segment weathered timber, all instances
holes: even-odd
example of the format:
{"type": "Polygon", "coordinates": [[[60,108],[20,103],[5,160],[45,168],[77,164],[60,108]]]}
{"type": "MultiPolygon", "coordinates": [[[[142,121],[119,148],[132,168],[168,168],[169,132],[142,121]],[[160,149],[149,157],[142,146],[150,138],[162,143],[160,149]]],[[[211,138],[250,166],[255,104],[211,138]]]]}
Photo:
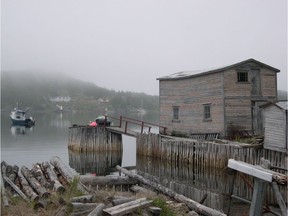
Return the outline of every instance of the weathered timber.
{"type": "Polygon", "coordinates": [[[39,195],[35,193],[33,189],[30,186],[26,179],[22,174],[20,171],[18,174],[18,178],[22,186],[22,190],[31,201],[37,201],[39,199],[39,195]]]}
{"type": "MultiPolygon", "coordinates": [[[[69,168],[69,167],[65,165],[59,157],[55,156],[50,159],[50,163],[57,169],[68,182],[71,182],[79,177],[72,173],[72,172],[69,168]]],[[[77,185],[77,189],[87,194],[89,191],[89,189],[79,181],[77,185]]]]}
{"type": "Polygon", "coordinates": [[[158,207],[152,206],[148,208],[148,212],[150,212],[153,216],[157,216],[161,215],[162,209],[158,207]]]}
{"type": "Polygon", "coordinates": [[[216,210],[203,205],[197,202],[177,193],[174,191],[168,188],[161,186],[161,185],[146,179],[139,175],[132,173],[131,173],[127,170],[126,170],[119,166],[116,166],[117,169],[122,172],[126,175],[132,178],[134,178],[138,180],[142,183],[168,196],[173,198],[178,201],[185,203],[191,210],[194,210],[199,213],[208,216],[224,216],[225,214],[216,210]]]}
{"type": "Polygon", "coordinates": [[[40,184],[44,187],[48,189],[52,189],[54,184],[53,180],[52,182],[48,182],[45,177],[42,171],[41,166],[40,164],[36,164],[32,167],[31,171],[34,176],[40,184]]]}
{"type": "Polygon", "coordinates": [[[39,197],[49,197],[50,195],[50,193],[42,186],[41,185],[35,178],[31,171],[26,167],[24,166],[21,167],[21,172],[26,179],[34,190],[41,196],[39,197]]]}
{"type": "Polygon", "coordinates": [[[107,185],[133,185],[138,183],[138,181],[134,179],[124,176],[86,176],[81,175],[80,178],[80,180],[83,184],[88,185],[94,186],[107,185]]]}
{"type": "Polygon", "coordinates": [[[113,207],[114,206],[115,206],[125,203],[132,201],[133,201],[136,199],[132,197],[127,198],[129,197],[125,197],[123,198],[117,198],[112,200],[113,207]]]}
{"type": "Polygon", "coordinates": [[[4,183],[2,175],[2,171],[1,170],[0,175],[1,179],[0,177],[1,183],[0,181],[1,185],[1,190],[2,200],[4,207],[8,207],[9,206],[9,202],[7,197],[6,192],[4,185],[4,183]]]}
{"type": "Polygon", "coordinates": [[[42,164],[43,170],[44,168],[51,182],[54,182],[53,186],[54,190],[56,190],[58,192],[63,193],[65,190],[64,186],[60,183],[55,173],[52,169],[49,163],[49,162],[45,161],[47,162],[43,162],[42,164]]]}
{"type": "Polygon", "coordinates": [[[276,199],[278,203],[281,210],[282,215],[288,214],[287,213],[287,207],[279,190],[279,188],[276,182],[272,182],[272,186],[275,193],[276,199]]]}
{"type": "Polygon", "coordinates": [[[79,213],[85,211],[85,213],[88,209],[89,212],[93,210],[95,207],[99,205],[99,203],[83,203],[75,202],[71,202],[70,205],[72,205],[73,209],[73,213],[79,213]]]}
{"type": "Polygon", "coordinates": [[[287,183],[287,175],[281,173],[275,172],[271,170],[266,169],[261,166],[249,164],[242,161],[237,161],[233,159],[229,159],[228,163],[228,167],[233,169],[244,173],[260,179],[272,183],[270,182],[275,181],[279,183],[279,184],[283,184],[287,183]]]}
{"type": "Polygon", "coordinates": [[[187,216],[199,216],[199,214],[198,213],[194,211],[190,211],[187,216]]]}
{"type": "Polygon", "coordinates": [[[70,202],[77,203],[92,203],[93,201],[94,196],[92,195],[82,195],[84,196],[80,196],[71,198],[70,202]]]}
{"type": "Polygon", "coordinates": [[[40,208],[45,208],[45,210],[48,206],[49,205],[53,203],[49,200],[47,199],[41,199],[39,200],[34,204],[33,208],[34,210],[38,210],[40,208]]]}
{"type": "Polygon", "coordinates": [[[111,131],[107,131],[109,130],[105,127],[96,127],[82,126],[79,126],[75,127],[70,127],[69,129],[69,133],[68,148],[71,150],[79,152],[104,151],[116,151],[121,152],[123,151],[122,136],[121,134],[111,131]]]}
{"type": "Polygon", "coordinates": [[[29,200],[26,196],[20,189],[18,186],[13,183],[13,181],[12,181],[6,176],[4,176],[3,179],[17,192],[24,200],[29,202],[29,200]]]}
{"type": "Polygon", "coordinates": [[[151,193],[155,193],[152,191],[137,185],[134,185],[130,187],[130,190],[134,191],[132,192],[141,193],[148,193],[146,194],[151,193]]]}
{"type": "Polygon", "coordinates": [[[139,208],[148,206],[149,205],[152,203],[152,200],[148,200],[145,198],[141,198],[130,202],[125,203],[112,207],[104,209],[103,212],[108,215],[115,216],[126,215],[124,214],[130,213],[134,211],[139,208]]]}
{"type": "Polygon", "coordinates": [[[101,216],[102,214],[103,208],[104,210],[105,206],[103,203],[100,203],[99,205],[95,207],[96,208],[92,210],[87,216],[101,216]]]}

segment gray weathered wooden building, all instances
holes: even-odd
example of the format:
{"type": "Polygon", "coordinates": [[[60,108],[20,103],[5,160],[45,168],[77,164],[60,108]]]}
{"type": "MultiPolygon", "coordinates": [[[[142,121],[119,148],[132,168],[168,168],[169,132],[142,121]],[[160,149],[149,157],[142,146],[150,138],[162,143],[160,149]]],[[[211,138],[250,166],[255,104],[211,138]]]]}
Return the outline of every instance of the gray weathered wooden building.
{"type": "Polygon", "coordinates": [[[184,133],[188,135],[195,133],[219,133],[221,137],[227,136],[235,130],[246,130],[253,131],[258,134],[263,134],[263,129],[262,114],[259,106],[270,101],[274,102],[277,101],[277,74],[280,70],[268,65],[253,59],[249,59],[232,65],[211,70],[207,70],[192,72],[179,72],[171,75],[158,78],[159,82],[160,118],[160,124],[166,126],[169,134],[176,132],[184,133]]]}
{"type": "Polygon", "coordinates": [[[287,134],[288,118],[287,114],[288,106],[288,102],[286,101],[281,101],[283,102],[273,103],[268,103],[260,107],[263,109],[263,121],[265,133],[264,138],[264,148],[267,149],[284,152],[287,152],[288,148],[288,139],[287,134]]]}

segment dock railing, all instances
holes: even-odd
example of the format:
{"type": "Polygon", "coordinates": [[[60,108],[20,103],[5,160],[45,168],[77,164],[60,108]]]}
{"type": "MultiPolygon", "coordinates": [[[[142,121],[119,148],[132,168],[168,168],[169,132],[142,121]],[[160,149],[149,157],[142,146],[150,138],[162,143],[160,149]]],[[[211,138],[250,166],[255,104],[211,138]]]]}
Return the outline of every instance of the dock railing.
{"type": "Polygon", "coordinates": [[[159,128],[159,133],[164,134],[166,134],[167,130],[167,128],[163,126],[153,123],[146,122],[128,117],[122,116],[118,117],[108,116],[106,114],[105,118],[105,122],[109,121],[108,120],[108,119],[114,121],[112,120],[116,120],[119,124],[118,125],[114,125],[114,127],[124,128],[124,132],[127,133],[128,131],[128,126],[132,125],[136,126],[134,125],[140,126],[141,135],[147,127],[148,130],[148,133],[150,133],[153,126],[159,128]]]}

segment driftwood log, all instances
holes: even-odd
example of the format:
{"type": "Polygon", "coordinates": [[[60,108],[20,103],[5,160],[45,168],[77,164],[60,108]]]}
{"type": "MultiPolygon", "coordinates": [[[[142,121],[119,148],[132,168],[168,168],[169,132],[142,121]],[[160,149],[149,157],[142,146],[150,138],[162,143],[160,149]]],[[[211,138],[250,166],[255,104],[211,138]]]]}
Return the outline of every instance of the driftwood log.
{"type": "Polygon", "coordinates": [[[29,202],[29,200],[26,196],[20,189],[17,185],[16,186],[12,180],[11,180],[6,176],[4,176],[3,179],[17,192],[21,197],[22,198],[27,201],[29,202]]]}
{"type": "Polygon", "coordinates": [[[100,204],[98,203],[83,203],[75,202],[71,202],[70,205],[72,206],[73,210],[73,211],[71,215],[75,216],[86,215],[88,214],[100,204]]]}
{"type": "Polygon", "coordinates": [[[100,203],[97,207],[92,210],[87,216],[102,216],[102,212],[105,207],[106,206],[102,203],[100,203]]]}
{"type": "Polygon", "coordinates": [[[46,171],[44,171],[47,175],[52,183],[53,182],[54,182],[53,186],[54,190],[58,192],[63,193],[65,190],[64,186],[60,183],[55,173],[52,169],[49,163],[49,162],[45,161],[47,162],[43,162],[41,167],[46,171]]]}
{"type": "MultiPolygon", "coordinates": [[[[72,172],[68,166],[66,166],[60,158],[56,156],[55,156],[50,159],[50,162],[61,174],[68,182],[72,182],[75,178],[80,178],[73,173],[72,172]]],[[[89,192],[89,189],[83,184],[79,181],[77,185],[77,189],[86,194],[89,192]]]]}
{"type": "Polygon", "coordinates": [[[92,203],[94,198],[94,196],[92,195],[82,195],[84,196],[80,196],[71,198],[70,202],[77,203],[92,203]]]}
{"type": "Polygon", "coordinates": [[[24,166],[21,167],[21,172],[26,179],[34,190],[41,196],[39,197],[49,197],[50,195],[50,193],[42,186],[41,185],[35,178],[31,171],[26,167],[24,166]]]}
{"type": "Polygon", "coordinates": [[[124,197],[122,198],[116,198],[112,200],[113,207],[114,206],[115,206],[125,203],[130,202],[135,200],[135,198],[131,197],[124,197]]]}
{"type": "Polygon", "coordinates": [[[33,189],[30,186],[26,179],[22,174],[20,171],[18,174],[18,178],[22,187],[21,190],[22,188],[22,190],[25,194],[31,201],[35,201],[39,200],[39,195],[35,193],[33,189]]]}
{"type": "Polygon", "coordinates": [[[137,209],[140,208],[145,207],[151,204],[152,202],[152,200],[148,200],[145,198],[141,198],[139,199],[125,203],[112,207],[104,209],[103,212],[104,212],[108,215],[114,216],[118,215],[122,215],[126,214],[131,213],[137,209]]]}
{"type": "Polygon", "coordinates": [[[112,185],[134,185],[138,183],[138,181],[132,178],[125,176],[89,176],[81,175],[80,177],[80,181],[84,184],[88,186],[90,185],[93,186],[112,185]]]}
{"type": "Polygon", "coordinates": [[[178,201],[181,202],[185,203],[190,209],[207,216],[224,216],[227,215],[214,209],[210,208],[195,201],[182,195],[181,195],[170,189],[162,186],[161,185],[146,179],[139,175],[132,173],[125,169],[117,165],[116,168],[123,173],[128,176],[132,178],[134,178],[144,184],[172,198],[173,198],[178,201]]]}
{"type": "Polygon", "coordinates": [[[4,185],[4,182],[2,176],[2,170],[0,173],[0,177],[1,177],[0,179],[1,183],[0,181],[1,185],[1,190],[2,200],[4,207],[8,207],[9,206],[9,202],[7,197],[6,192],[4,185]]]}
{"type": "Polygon", "coordinates": [[[40,164],[36,164],[32,167],[31,171],[34,176],[40,184],[44,187],[48,189],[52,189],[54,184],[54,182],[48,182],[45,177],[42,171],[40,164]]]}

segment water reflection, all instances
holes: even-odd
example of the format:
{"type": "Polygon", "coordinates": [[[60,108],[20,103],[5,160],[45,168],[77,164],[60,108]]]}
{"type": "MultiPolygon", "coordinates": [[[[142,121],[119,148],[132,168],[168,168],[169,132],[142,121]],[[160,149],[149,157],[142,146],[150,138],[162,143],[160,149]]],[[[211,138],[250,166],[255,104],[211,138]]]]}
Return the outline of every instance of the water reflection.
{"type": "Polygon", "coordinates": [[[11,135],[14,136],[20,135],[24,135],[29,132],[32,132],[33,131],[33,127],[28,127],[22,126],[12,125],[10,128],[11,135]]]}
{"type": "Polygon", "coordinates": [[[80,153],[69,150],[68,152],[69,154],[69,166],[75,169],[78,173],[82,174],[91,173],[98,175],[96,176],[107,175],[111,173],[111,169],[118,165],[122,163],[122,151],[112,151],[92,152],[88,152],[80,153]]]}
{"type": "Polygon", "coordinates": [[[144,157],[137,157],[137,162],[136,166],[137,170],[137,173],[148,179],[152,180],[161,184],[177,192],[198,202],[200,202],[203,198],[207,196],[203,204],[212,208],[219,209],[219,208],[224,209],[227,204],[227,195],[230,189],[229,187],[232,182],[232,176],[227,173],[226,170],[212,169],[204,166],[198,167],[193,167],[192,165],[182,164],[174,162],[166,161],[144,157]]]}

